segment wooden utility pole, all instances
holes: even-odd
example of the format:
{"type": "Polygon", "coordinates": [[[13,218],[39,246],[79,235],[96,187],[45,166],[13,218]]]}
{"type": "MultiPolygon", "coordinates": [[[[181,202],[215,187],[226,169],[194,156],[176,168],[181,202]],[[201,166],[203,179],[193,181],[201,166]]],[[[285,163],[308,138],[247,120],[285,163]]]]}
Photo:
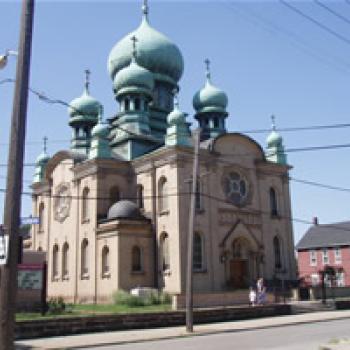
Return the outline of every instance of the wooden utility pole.
{"type": "Polygon", "coordinates": [[[193,331],[193,240],[194,232],[195,206],[195,200],[197,188],[198,175],[199,171],[199,157],[200,135],[201,129],[194,130],[194,155],[193,166],[192,185],[190,203],[189,223],[189,227],[187,241],[187,260],[186,289],[186,331],[192,333],[193,331]]]}
{"type": "Polygon", "coordinates": [[[17,286],[17,271],[18,249],[22,185],[26,122],[27,104],[29,81],[32,33],[34,6],[34,0],[22,0],[22,9],[20,34],[17,63],[16,80],[13,105],[13,110],[11,123],[10,140],[8,159],[7,178],[7,183],[4,207],[4,228],[5,234],[9,236],[9,246],[7,264],[0,266],[0,350],[14,350],[14,332],[17,286]]]}

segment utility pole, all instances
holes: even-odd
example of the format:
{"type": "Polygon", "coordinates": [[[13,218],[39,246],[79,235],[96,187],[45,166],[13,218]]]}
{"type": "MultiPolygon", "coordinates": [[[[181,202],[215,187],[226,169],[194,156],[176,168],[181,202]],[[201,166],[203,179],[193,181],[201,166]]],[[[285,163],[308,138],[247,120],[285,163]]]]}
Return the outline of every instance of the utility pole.
{"type": "Polygon", "coordinates": [[[199,155],[200,137],[201,129],[194,130],[194,156],[193,167],[192,186],[190,204],[189,227],[187,241],[187,259],[186,290],[186,331],[192,334],[193,330],[193,240],[194,232],[195,206],[195,198],[197,189],[197,185],[199,169],[199,155]]]}
{"type": "Polygon", "coordinates": [[[8,157],[7,180],[6,194],[4,208],[4,227],[5,233],[9,238],[9,246],[7,264],[0,266],[0,350],[14,350],[14,336],[15,314],[17,290],[17,270],[18,248],[22,185],[23,173],[23,166],[25,139],[26,119],[30,64],[33,20],[34,6],[34,0],[22,0],[22,8],[20,33],[15,87],[11,125],[9,152],[8,157]]]}

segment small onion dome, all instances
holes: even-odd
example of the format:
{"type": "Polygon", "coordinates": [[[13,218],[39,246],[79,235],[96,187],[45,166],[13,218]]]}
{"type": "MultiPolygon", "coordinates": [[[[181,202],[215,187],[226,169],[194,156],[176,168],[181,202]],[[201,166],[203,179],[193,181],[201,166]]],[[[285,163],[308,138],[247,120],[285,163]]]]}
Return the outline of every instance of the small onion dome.
{"type": "Polygon", "coordinates": [[[212,85],[211,80],[207,80],[204,88],[203,88],[196,93],[193,99],[193,106],[197,113],[202,112],[226,112],[226,108],[228,103],[228,99],[226,93],[220,89],[212,85]]]}
{"type": "Polygon", "coordinates": [[[266,140],[268,147],[278,146],[282,144],[282,137],[276,130],[272,130],[270,134],[269,135],[266,140]]]}
{"type": "Polygon", "coordinates": [[[147,94],[151,96],[154,85],[154,81],[153,74],[148,70],[142,67],[138,64],[134,58],[131,61],[130,65],[122,69],[115,75],[114,82],[114,90],[117,95],[121,95],[127,93],[143,93],[147,94]]]}
{"type": "Polygon", "coordinates": [[[37,158],[36,161],[36,165],[44,165],[49,161],[50,157],[44,150],[37,158]]]}
{"type": "Polygon", "coordinates": [[[84,119],[90,119],[96,122],[101,104],[93,97],[89,95],[89,94],[86,88],[81,96],[71,101],[68,111],[71,117],[75,119],[80,117],[84,117],[84,119]]]}
{"type": "Polygon", "coordinates": [[[138,39],[138,61],[140,65],[155,74],[155,78],[175,83],[179,81],[182,75],[184,67],[183,57],[178,47],[167,38],[167,37],[150,26],[146,17],[144,17],[140,25],[137,29],[120,40],[112,49],[109,55],[107,66],[110,75],[113,80],[117,72],[129,65],[132,57],[132,46],[129,40],[135,35],[138,39]]]}
{"type": "Polygon", "coordinates": [[[139,219],[143,218],[138,207],[135,203],[128,200],[121,200],[112,205],[108,212],[107,218],[110,219],[139,219]]]}
{"type": "Polygon", "coordinates": [[[109,134],[109,129],[107,124],[104,124],[100,122],[94,126],[91,133],[92,133],[92,137],[101,138],[107,138],[109,134]]]}
{"type": "Polygon", "coordinates": [[[174,107],[173,111],[171,111],[167,117],[167,121],[169,125],[183,124],[185,122],[186,114],[181,111],[178,106],[178,104],[175,104],[174,107]]]}

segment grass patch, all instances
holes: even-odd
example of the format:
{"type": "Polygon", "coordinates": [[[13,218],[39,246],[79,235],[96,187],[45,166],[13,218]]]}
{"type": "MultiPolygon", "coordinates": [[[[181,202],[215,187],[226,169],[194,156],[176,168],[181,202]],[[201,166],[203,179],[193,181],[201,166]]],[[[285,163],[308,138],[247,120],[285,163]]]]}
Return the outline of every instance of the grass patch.
{"type": "Polygon", "coordinates": [[[155,312],[162,312],[171,311],[171,305],[169,304],[148,305],[144,306],[133,306],[114,304],[74,304],[70,306],[68,311],[64,311],[60,314],[48,314],[43,316],[39,313],[16,313],[16,321],[36,320],[51,319],[65,317],[90,316],[94,315],[113,314],[132,313],[155,312]]]}

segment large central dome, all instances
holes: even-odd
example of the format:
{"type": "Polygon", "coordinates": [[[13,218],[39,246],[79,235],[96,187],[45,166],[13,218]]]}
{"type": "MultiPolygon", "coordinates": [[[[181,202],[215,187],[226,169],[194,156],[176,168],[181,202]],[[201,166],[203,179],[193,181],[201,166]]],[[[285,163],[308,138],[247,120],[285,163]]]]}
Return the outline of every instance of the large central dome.
{"type": "Polygon", "coordinates": [[[150,71],[155,74],[155,79],[169,81],[176,84],[182,76],[184,65],[183,58],[179,48],[164,35],[153,28],[149,24],[145,15],[140,25],[135,31],[127,35],[116,44],[111,51],[108,60],[108,71],[113,80],[118,71],[130,64],[133,48],[131,39],[134,35],[137,39],[138,56],[137,60],[139,64],[150,71]]]}

